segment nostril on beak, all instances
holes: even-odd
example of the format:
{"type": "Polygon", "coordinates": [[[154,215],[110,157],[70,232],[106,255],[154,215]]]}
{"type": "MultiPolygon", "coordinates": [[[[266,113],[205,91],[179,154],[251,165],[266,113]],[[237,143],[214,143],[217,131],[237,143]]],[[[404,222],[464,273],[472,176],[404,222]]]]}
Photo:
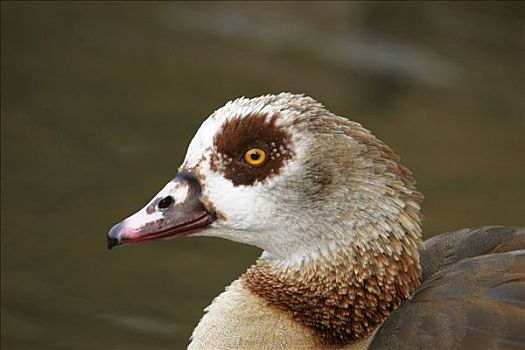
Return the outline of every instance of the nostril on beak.
{"type": "Polygon", "coordinates": [[[170,207],[174,202],[174,198],[171,196],[165,196],[158,204],[158,208],[160,209],[164,209],[170,207]]]}

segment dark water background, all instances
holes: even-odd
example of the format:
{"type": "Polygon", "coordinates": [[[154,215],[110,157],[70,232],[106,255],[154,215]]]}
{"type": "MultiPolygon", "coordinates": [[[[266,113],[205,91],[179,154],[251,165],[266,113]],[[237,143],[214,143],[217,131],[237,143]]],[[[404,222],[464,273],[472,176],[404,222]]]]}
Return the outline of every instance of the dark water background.
{"type": "Polygon", "coordinates": [[[189,3],[1,2],[1,349],[156,349],[183,348],[205,305],[248,266],[259,253],[258,249],[213,238],[194,238],[129,246],[109,252],[105,249],[105,235],[110,226],[141,207],[173,176],[199,123],[230,98],[288,91],[307,93],[324,103],[332,111],[361,122],[395,149],[418,179],[419,189],[427,196],[424,205],[426,238],[445,230],[490,224],[525,225],[525,56],[524,3],[189,3]]]}

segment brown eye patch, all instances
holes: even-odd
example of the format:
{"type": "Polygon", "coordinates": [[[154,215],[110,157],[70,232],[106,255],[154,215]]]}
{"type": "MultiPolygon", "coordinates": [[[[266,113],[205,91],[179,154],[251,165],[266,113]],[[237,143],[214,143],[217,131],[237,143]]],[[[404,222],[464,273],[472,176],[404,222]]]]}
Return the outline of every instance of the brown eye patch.
{"type": "Polygon", "coordinates": [[[215,152],[211,159],[211,166],[212,170],[220,172],[236,186],[243,185],[252,185],[258,181],[263,181],[268,178],[279,173],[285,161],[292,158],[293,154],[290,149],[290,135],[285,131],[275,125],[277,114],[268,119],[268,114],[250,114],[243,117],[233,118],[223,124],[221,129],[214,139],[215,152]],[[262,165],[255,167],[247,163],[244,159],[245,152],[253,148],[260,148],[266,152],[267,158],[262,165]]]}

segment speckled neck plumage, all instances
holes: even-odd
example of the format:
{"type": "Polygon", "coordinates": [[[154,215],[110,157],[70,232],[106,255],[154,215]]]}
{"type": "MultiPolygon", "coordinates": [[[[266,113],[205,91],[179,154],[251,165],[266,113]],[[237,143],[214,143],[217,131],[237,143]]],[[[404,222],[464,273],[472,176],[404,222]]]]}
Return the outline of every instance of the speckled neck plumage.
{"type": "Polygon", "coordinates": [[[242,276],[241,280],[250,291],[262,298],[272,306],[281,310],[311,330],[320,346],[342,346],[368,338],[374,331],[403,300],[409,297],[419,283],[420,273],[419,257],[417,250],[419,243],[419,233],[408,233],[403,237],[399,238],[394,235],[376,240],[375,248],[355,247],[344,247],[333,256],[319,258],[297,266],[284,267],[278,263],[263,257],[242,276]]]}
{"type": "MultiPolygon", "coordinates": [[[[200,175],[205,205],[214,208],[222,219],[200,234],[221,237],[257,246],[265,251],[262,256],[240,279],[241,288],[267,310],[257,316],[265,320],[286,319],[289,327],[302,329],[317,348],[365,344],[381,323],[412,293],[419,283],[420,271],[418,251],[421,229],[420,204],[423,196],[415,189],[415,182],[409,170],[400,164],[398,156],[384,143],[359,124],[333,114],[313,99],[301,95],[281,94],[253,99],[239,99],[218,110],[205,122],[190,145],[184,168],[200,175]],[[249,166],[242,156],[252,146],[266,151],[270,158],[262,167],[249,166]]],[[[222,322],[218,310],[229,309],[227,320],[232,323],[243,314],[241,308],[228,308],[230,303],[239,302],[231,291],[226,292],[203,322],[208,328],[200,327],[194,339],[204,339],[211,328],[222,322]]],[[[269,320],[264,340],[271,345],[275,334],[269,320]]],[[[246,336],[239,332],[229,340],[235,343],[246,336]]],[[[278,343],[284,346],[290,345],[282,336],[278,343]]],[[[250,334],[259,330],[250,327],[250,334]]]]}

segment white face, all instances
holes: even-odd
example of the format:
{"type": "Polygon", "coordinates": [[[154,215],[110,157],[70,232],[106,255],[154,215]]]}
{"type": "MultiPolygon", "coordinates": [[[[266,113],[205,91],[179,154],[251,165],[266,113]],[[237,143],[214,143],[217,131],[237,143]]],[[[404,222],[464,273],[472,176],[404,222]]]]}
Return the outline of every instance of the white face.
{"type": "Polygon", "coordinates": [[[290,182],[295,181],[300,173],[302,154],[307,149],[310,141],[306,135],[299,136],[292,124],[297,115],[296,111],[283,111],[279,105],[260,103],[253,100],[241,99],[229,103],[211,115],[202,125],[191,142],[181,169],[196,173],[203,188],[202,200],[205,206],[213,207],[219,217],[207,228],[194,234],[196,235],[220,237],[257,246],[268,251],[280,251],[284,245],[290,245],[290,231],[297,229],[295,206],[291,205],[299,200],[299,193],[290,193],[290,182]],[[250,166],[243,161],[245,151],[253,147],[261,147],[267,151],[268,162],[259,166],[250,166]],[[220,147],[221,143],[228,143],[226,152],[220,147]],[[243,173],[243,177],[239,179],[239,173],[243,173]],[[233,131],[228,134],[225,130],[233,131]],[[281,133],[286,135],[284,140],[281,133]],[[253,122],[246,122],[251,118],[253,122]]]}
{"type": "Polygon", "coordinates": [[[318,223],[304,194],[308,189],[308,182],[315,178],[309,175],[305,154],[312,142],[312,136],[297,129],[297,120],[307,112],[300,109],[319,105],[311,99],[289,94],[265,96],[253,99],[242,98],[229,103],[212,114],[200,127],[190,144],[184,161],[176,178],[169,183],[141,210],[113,228],[109,233],[108,248],[120,244],[163,238],[169,238],[186,234],[221,237],[257,246],[276,256],[289,255],[291,249],[307,249],[311,243],[305,233],[318,223]]]}

